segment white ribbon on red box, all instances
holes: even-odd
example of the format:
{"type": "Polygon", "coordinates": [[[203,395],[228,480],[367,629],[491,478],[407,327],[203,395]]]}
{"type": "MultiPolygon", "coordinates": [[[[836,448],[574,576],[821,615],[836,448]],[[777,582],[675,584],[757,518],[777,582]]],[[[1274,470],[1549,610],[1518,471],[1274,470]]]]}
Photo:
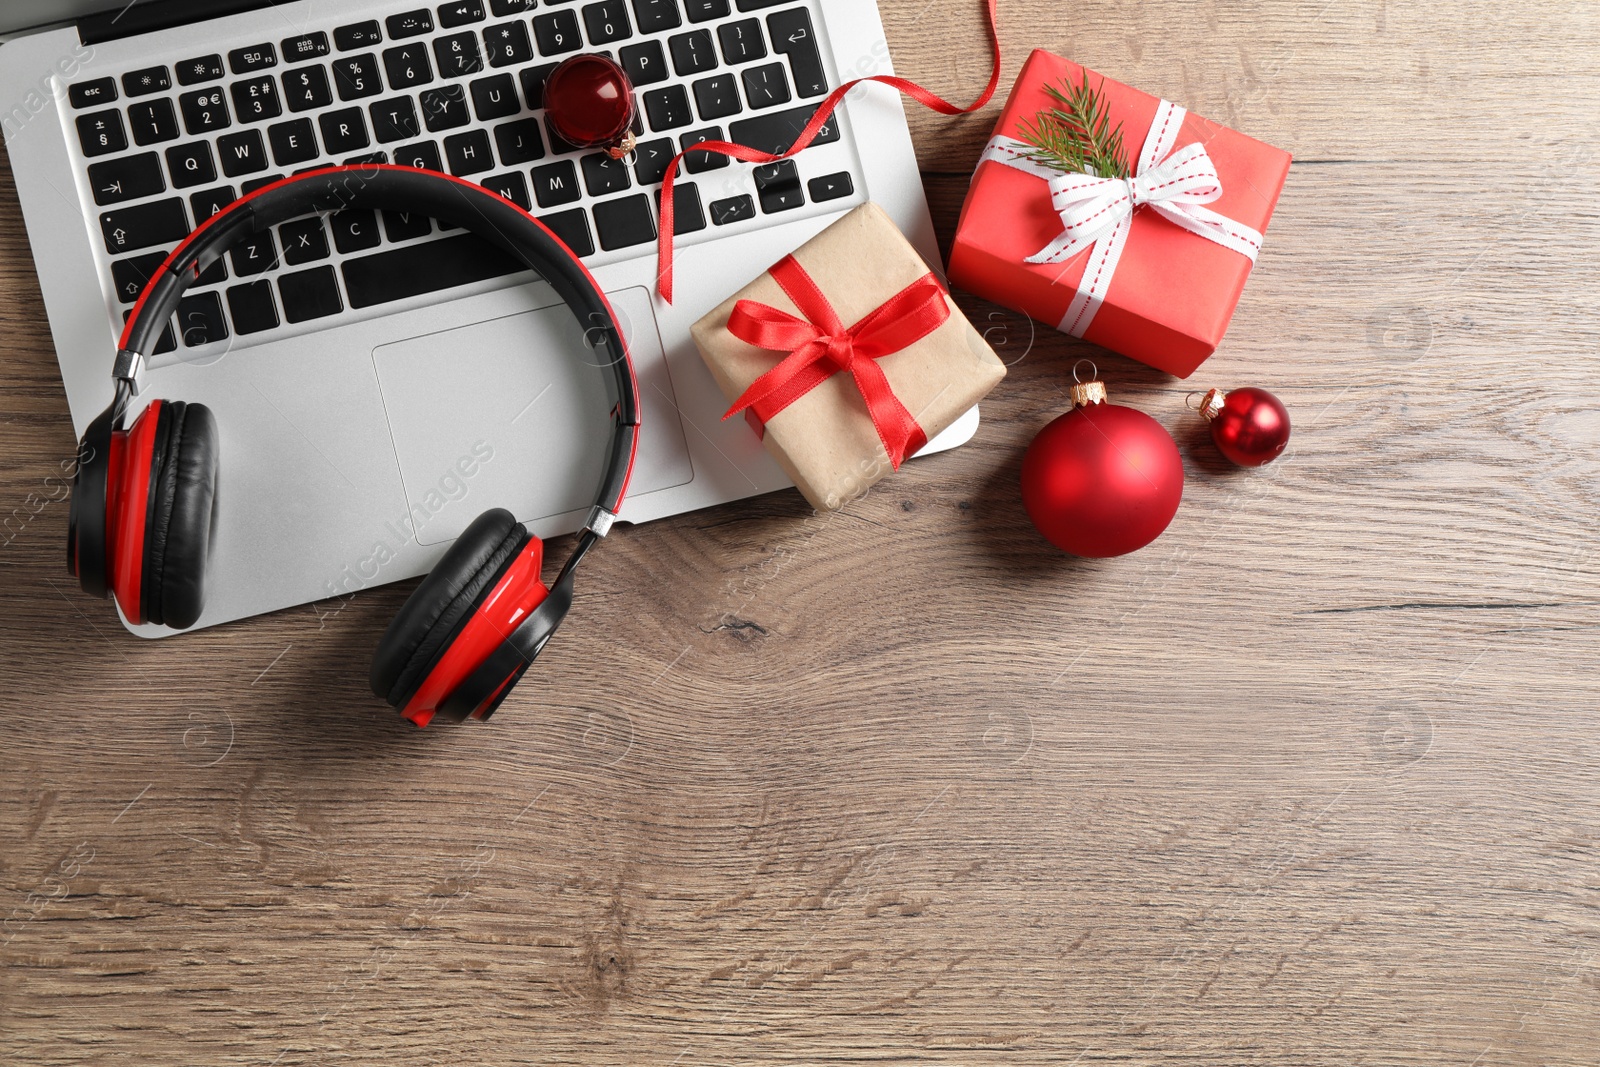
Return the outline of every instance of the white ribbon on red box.
{"type": "Polygon", "coordinates": [[[1223,196],[1223,186],[1203,143],[1195,142],[1173,152],[1187,110],[1163,99],[1144,144],[1135,176],[1127,179],[1065,173],[1032,159],[1033,147],[1009,137],[995,136],[979,162],[994,161],[1045,180],[1064,227],[1062,234],[1026,262],[1033,264],[1063,263],[1090,247],[1094,248],[1076,294],[1058,328],[1078,338],[1086,333],[1103,303],[1128,238],[1136,209],[1145,205],[1187,231],[1255,260],[1263,243],[1262,233],[1205,207],[1223,196]]]}

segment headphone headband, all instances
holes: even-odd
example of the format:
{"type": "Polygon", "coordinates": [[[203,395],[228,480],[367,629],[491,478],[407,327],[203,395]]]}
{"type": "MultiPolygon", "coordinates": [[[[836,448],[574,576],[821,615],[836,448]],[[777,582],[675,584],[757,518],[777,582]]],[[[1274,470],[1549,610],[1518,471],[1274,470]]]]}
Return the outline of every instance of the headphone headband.
{"type": "Polygon", "coordinates": [[[320,168],[270,184],[230,204],[202,224],[181,243],[154,274],[130,314],[121,339],[114,375],[118,380],[120,412],[123,389],[136,395],[138,373],[184,294],[201,274],[250,236],[307,214],[345,210],[392,210],[418,212],[464,228],[505,251],[547,281],[583,324],[587,341],[607,353],[606,365],[614,388],[614,429],[607,472],[585,529],[604,537],[625,496],[636,452],[639,405],[637,383],[627,347],[607,298],[585,266],[549,229],[516,204],[478,185],[447,174],[386,164],[320,168]]]}

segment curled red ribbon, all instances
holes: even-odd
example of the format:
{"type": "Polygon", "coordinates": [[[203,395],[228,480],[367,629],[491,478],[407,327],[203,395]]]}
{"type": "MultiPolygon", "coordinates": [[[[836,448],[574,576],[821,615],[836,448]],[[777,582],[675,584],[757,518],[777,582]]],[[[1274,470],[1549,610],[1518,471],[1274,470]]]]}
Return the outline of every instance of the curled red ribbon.
{"type": "Polygon", "coordinates": [[[953,105],[911,81],[894,76],[878,75],[852,80],[838,87],[823,100],[808,123],[785,152],[773,154],[726,141],[704,141],[682,151],[670,161],[665,172],[659,206],[658,265],[658,292],[667,305],[673,302],[673,245],[675,210],[674,186],[682,159],[691,152],[716,152],[744,162],[768,164],[796,155],[812,143],[847,94],[857,86],[871,81],[887,84],[940,114],[951,116],[971,113],[984,107],[992,100],[999,85],[1002,55],[997,23],[997,0],[985,0],[985,4],[992,57],[991,77],[983,93],[968,107],[953,105]]]}
{"type": "Polygon", "coordinates": [[[940,328],[951,316],[944,289],[930,272],[851,327],[846,328],[829,301],[795,257],[787,256],[768,272],[801,311],[803,318],[749,299],[737,302],[727,328],[737,338],[760,348],[790,353],[777,366],[757,379],[724,415],[724,419],[749,411],[763,424],[836,374],[850,372],[863,397],[875,428],[894,469],[927,444],[926,433],[894,393],[878,361],[911,346],[940,328]]]}

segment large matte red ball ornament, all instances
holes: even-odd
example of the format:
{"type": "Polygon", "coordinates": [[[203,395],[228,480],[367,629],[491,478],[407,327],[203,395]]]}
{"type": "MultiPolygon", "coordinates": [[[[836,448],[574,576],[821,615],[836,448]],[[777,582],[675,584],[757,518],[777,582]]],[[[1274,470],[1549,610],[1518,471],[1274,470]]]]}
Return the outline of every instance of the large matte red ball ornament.
{"type": "Polygon", "coordinates": [[[1022,491],[1026,510],[1038,530],[1057,547],[1082,557],[1103,558],[1125,555],[1151,544],[1169,526],[1181,502],[1184,483],[1183,463],[1171,435],[1154,419],[1136,410],[1107,403],[1103,383],[1091,382],[1073,387],[1074,410],[1055,420],[1038,435],[1026,454],[1022,469],[1022,491]]]}
{"type": "Polygon", "coordinates": [[[1207,393],[1200,406],[1201,414],[1209,420],[1213,441],[1226,458],[1239,466],[1256,467],[1270,462],[1283,453],[1290,439],[1291,427],[1289,415],[1283,404],[1272,394],[1258,388],[1245,388],[1226,392],[1214,389],[1207,393]]]}
{"type": "Polygon", "coordinates": [[[619,159],[633,149],[635,139],[631,129],[635,116],[633,87],[623,68],[607,56],[596,54],[581,54],[563,61],[549,75],[544,88],[544,105],[548,120],[554,132],[577,148],[603,148],[619,159]]]}

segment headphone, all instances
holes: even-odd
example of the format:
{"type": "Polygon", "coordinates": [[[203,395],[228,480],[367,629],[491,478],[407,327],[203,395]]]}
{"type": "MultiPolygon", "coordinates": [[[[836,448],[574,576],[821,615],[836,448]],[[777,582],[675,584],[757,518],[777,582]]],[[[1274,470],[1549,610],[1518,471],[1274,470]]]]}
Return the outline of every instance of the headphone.
{"type": "Polygon", "coordinates": [[[576,567],[612,527],[627,490],[637,447],[640,402],[631,359],[607,299],[578,257],[528,212],[492,191],[446,174],[384,164],[320,168],[264,186],[216,213],[180,244],[150,279],[126,322],[114,368],[115,398],[84,434],[70,505],[68,567],[87,594],[114,599],[130,622],[187,629],[201,616],[215,507],[219,436],[215,417],[205,405],[155,399],[127,426],[147,358],[185,293],[197,278],[245,238],[303,215],[345,209],[412,211],[463,227],[514,257],[549,283],[587,329],[586,342],[605,353],[615,402],[609,464],[575,549],[551,587],[542,582],[543,544],[503,508],[487,511],[473,522],[420,584],[384,632],[370,666],[371,690],[420,727],[441,716],[452,722],[489,718],[554,635],[572,605],[576,567]]]}

